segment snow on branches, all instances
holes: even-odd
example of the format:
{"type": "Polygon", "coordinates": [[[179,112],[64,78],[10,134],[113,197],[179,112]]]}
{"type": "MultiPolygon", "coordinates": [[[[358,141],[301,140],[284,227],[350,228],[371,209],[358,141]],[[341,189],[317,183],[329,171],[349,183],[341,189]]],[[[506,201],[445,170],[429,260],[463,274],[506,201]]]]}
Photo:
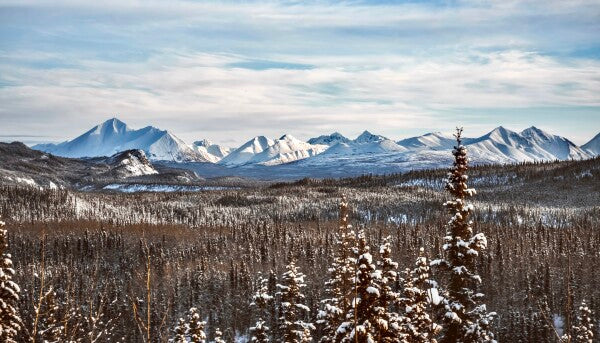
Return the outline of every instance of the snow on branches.
{"type": "Polygon", "coordinates": [[[276,284],[279,290],[277,294],[280,299],[280,303],[279,330],[281,331],[283,341],[292,343],[309,342],[312,340],[311,331],[315,329],[314,324],[304,321],[308,318],[309,308],[303,304],[305,297],[301,290],[306,286],[304,282],[304,276],[292,260],[286,267],[286,272],[282,274],[281,284],[276,284]]]}
{"type": "Polygon", "coordinates": [[[481,233],[473,235],[472,222],[469,218],[473,210],[472,204],[467,203],[467,198],[475,195],[476,191],[467,185],[468,176],[466,174],[468,167],[467,149],[462,143],[462,128],[457,128],[456,135],[456,145],[452,152],[455,160],[449,172],[446,187],[452,198],[444,204],[450,215],[450,219],[446,226],[443,249],[445,254],[444,259],[433,261],[432,265],[440,266],[446,272],[448,279],[444,318],[445,322],[443,342],[491,342],[494,337],[489,328],[493,313],[487,313],[485,304],[480,303],[483,294],[477,292],[478,286],[481,282],[481,278],[476,272],[476,259],[487,247],[487,238],[481,233]]]}
{"type": "Polygon", "coordinates": [[[7,252],[8,246],[7,231],[3,229],[4,222],[0,221],[0,341],[9,343],[16,342],[18,333],[22,327],[22,323],[17,310],[17,304],[19,300],[20,287],[12,280],[15,274],[10,254],[7,252]]]}

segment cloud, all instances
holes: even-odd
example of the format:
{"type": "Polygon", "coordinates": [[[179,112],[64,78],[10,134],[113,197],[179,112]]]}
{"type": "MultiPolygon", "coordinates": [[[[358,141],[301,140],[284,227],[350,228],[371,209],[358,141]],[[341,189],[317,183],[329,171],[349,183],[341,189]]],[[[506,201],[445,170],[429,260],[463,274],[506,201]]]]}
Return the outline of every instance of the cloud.
{"type": "MultiPolygon", "coordinates": [[[[105,1],[101,5],[86,1],[41,1],[0,1],[0,105],[0,118],[4,121],[0,134],[53,131],[70,138],[115,113],[136,128],[150,124],[170,129],[189,142],[204,137],[217,141],[235,140],[238,144],[255,134],[278,136],[287,131],[304,138],[334,130],[353,136],[366,128],[393,137],[433,130],[446,130],[461,121],[478,133],[492,125],[545,125],[540,108],[562,109],[575,116],[600,109],[600,62],[596,47],[600,47],[600,5],[595,1],[521,1],[389,2],[279,2],[105,1]],[[501,113],[504,108],[506,115],[490,123],[482,113],[501,113]]],[[[589,125],[555,117],[555,122],[582,136],[590,136],[600,125],[597,118],[589,125]]]]}

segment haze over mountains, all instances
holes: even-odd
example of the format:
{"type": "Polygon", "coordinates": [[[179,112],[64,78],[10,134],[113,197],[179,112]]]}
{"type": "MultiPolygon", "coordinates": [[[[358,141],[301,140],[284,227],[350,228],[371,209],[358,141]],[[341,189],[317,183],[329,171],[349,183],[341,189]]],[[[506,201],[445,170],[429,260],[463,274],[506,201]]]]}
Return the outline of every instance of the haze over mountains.
{"type": "MultiPolygon", "coordinates": [[[[57,144],[42,144],[32,147],[58,156],[78,158],[87,157],[110,156],[121,151],[133,149],[142,150],[149,160],[180,164],[184,168],[191,166],[196,171],[203,171],[199,166],[214,165],[211,170],[248,170],[255,167],[261,170],[268,168],[283,172],[304,169],[311,171],[310,176],[340,176],[346,174],[389,172],[447,166],[451,158],[450,151],[455,143],[453,135],[436,132],[395,141],[386,137],[366,131],[353,140],[337,132],[312,138],[305,142],[287,134],[275,139],[263,136],[254,137],[238,148],[232,149],[204,140],[199,140],[189,145],[170,132],[150,126],[135,130],[116,118],[112,118],[72,140],[57,144]]],[[[586,144],[580,147],[563,137],[547,133],[533,126],[520,132],[515,132],[501,126],[480,137],[464,139],[464,144],[468,147],[472,162],[477,164],[525,162],[592,158],[600,153],[600,134],[586,144]]]]}

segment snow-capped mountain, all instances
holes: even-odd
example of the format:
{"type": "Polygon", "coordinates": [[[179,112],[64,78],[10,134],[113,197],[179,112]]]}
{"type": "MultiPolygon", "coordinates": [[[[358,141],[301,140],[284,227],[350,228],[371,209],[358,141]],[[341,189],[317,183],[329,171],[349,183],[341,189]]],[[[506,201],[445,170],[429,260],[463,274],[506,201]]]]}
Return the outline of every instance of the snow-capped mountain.
{"type": "Polygon", "coordinates": [[[249,164],[272,165],[287,163],[317,155],[328,149],[327,145],[312,144],[299,140],[287,133],[277,140],[273,142],[273,144],[247,161],[249,164]]]}
{"type": "Polygon", "coordinates": [[[475,139],[468,141],[466,145],[471,155],[473,160],[486,160],[491,162],[504,163],[575,159],[583,159],[591,157],[590,155],[565,138],[549,134],[535,127],[531,127],[519,133],[512,131],[500,126],[487,134],[475,139]]]}
{"type": "Polygon", "coordinates": [[[149,175],[158,174],[158,172],[147,158],[143,150],[129,150],[115,154],[107,159],[106,163],[116,166],[110,171],[120,177],[127,177],[149,175]]]}
{"type": "Polygon", "coordinates": [[[329,135],[323,135],[309,139],[307,142],[314,145],[315,144],[332,146],[338,143],[348,143],[352,141],[338,132],[335,132],[329,135]]]}
{"type": "Polygon", "coordinates": [[[196,141],[193,143],[193,147],[204,157],[211,162],[215,163],[219,161],[224,157],[228,155],[232,150],[232,149],[216,144],[207,139],[196,141]]]}
{"type": "Polygon", "coordinates": [[[407,149],[397,144],[391,140],[386,139],[379,141],[374,141],[362,143],[357,143],[353,141],[346,143],[340,143],[336,144],[325,151],[324,154],[329,155],[357,155],[366,154],[389,153],[396,153],[405,152],[407,149]]]}
{"type": "Polygon", "coordinates": [[[194,142],[194,145],[197,146],[205,147],[209,153],[220,158],[222,158],[229,154],[233,149],[217,144],[215,144],[211,141],[207,139],[205,139],[198,141],[194,142]]]}
{"type": "Polygon", "coordinates": [[[383,136],[373,134],[366,130],[353,141],[353,142],[358,143],[364,143],[377,142],[385,140],[389,140],[389,139],[383,136]]]}
{"type": "MultiPolygon", "coordinates": [[[[435,132],[394,142],[383,136],[365,131],[352,141],[337,132],[313,138],[306,142],[297,139],[289,134],[275,140],[262,136],[255,137],[233,151],[208,140],[200,140],[189,146],[171,133],[151,126],[136,130],[130,128],[120,120],[113,118],[95,127],[73,140],[57,144],[34,145],[35,149],[66,157],[85,157],[112,156],[120,152],[135,149],[143,151],[141,156],[131,153],[121,162],[110,161],[110,165],[120,165],[115,170],[126,176],[146,175],[153,174],[156,170],[145,165],[144,160],[173,162],[171,166],[177,165],[183,168],[191,168],[203,175],[201,169],[210,174],[231,175],[230,168],[244,166],[236,169],[242,175],[254,168],[255,173],[267,173],[267,167],[275,173],[279,170],[288,170],[282,166],[289,163],[289,169],[298,168],[309,170],[316,175],[342,175],[361,173],[390,173],[416,169],[446,167],[452,162],[450,151],[456,143],[452,135],[435,132]],[[178,162],[204,162],[205,166],[201,163],[182,163],[178,162]]],[[[545,132],[535,127],[531,127],[520,132],[515,132],[501,126],[478,138],[465,138],[462,143],[467,146],[472,164],[508,163],[591,158],[600,153],[600,134],[581,148],[565,138],[545,132]]]]}
{"type": "Polygon", "coordinates": [[[452,135],[439,132],[434,132],[432,133],[428,133],[424,135],[405,139],[398,141],[397,144],[404,147],[408,149],[426,149],[439,150],[452,149],[456,142],[454,137],[452,135]]]}
{"type": "Polygon", "coordinates": [[[582,149],[590,154],[591,154],[595,156],[600,155],[600,133],[599,133],[587,143],[581,146],[582,149]]]}
{"type": "Polygon", "coordinates": [[[365,131],[354,140],[340,141],[334,144],[331,144],[331,147],[324,152],[324,158],[328,158],[329,155],[354,155],[399,152],[405,152],[407,149],[397,144],[393,141],[383,136],[373,134],[368,131],[365,131]]]}
{"type": "Polygon", "coordinates": [[[121,151],[135,149],[143,150],[151,160],[161,160],[181,162],[188,161],[210,162],[193,148],[168,131],[149,126],[136,130],[129,128],[123,121],[113,118],[96,126],[82,135],[72,140],[57,144],[43,144],[32,147],[58,156],[78,158],[83,157],[110,156],[121,151]]]}
{"type": "Polygon", "coordinates": [[[275,142],[273,140],[264,136],[257,136],[248,141],[238,148],[229,153],[229,154],[219,161],[219,165],[220,164],[228,166],[233,166],[246,164],[250,160],[256,155],[262,152],[273,144],[275,142]]]}

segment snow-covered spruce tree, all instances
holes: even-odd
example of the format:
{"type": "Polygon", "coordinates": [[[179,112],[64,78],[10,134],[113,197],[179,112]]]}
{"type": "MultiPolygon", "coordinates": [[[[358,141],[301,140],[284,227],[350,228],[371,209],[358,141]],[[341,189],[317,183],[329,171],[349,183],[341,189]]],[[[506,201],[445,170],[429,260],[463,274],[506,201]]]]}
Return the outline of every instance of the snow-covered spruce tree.
{"type": "Polygon", "coordinates": [[[429,278],[430,268],[424,253],[424,249],[420,247],[420,252],[415,264],[415,269],[406,272],[406,276],[403,285],[402,296],[400,302],[403,308],[401,314],[405,317],[404,328],[403,332],[408,336],[404,338],[406,342],[425,343],[431,343],[436,342],[436,336],[441,329],[441,326],[437,325],[432,317],[432,307],[440,303],[440,298],[437,291],[437,286],[435,282],[429,278]]]}
{"type": "Polygon", "coordinates": [[[44,315],[42,318],[42,323],[40,333],[43,343],[58,343],[63,341],[63,333],[64,327],[62,322],[59,317],[59,307],[56,300],[56,292],[50,289],[45,296],[46,301],[44,315]]]}
{"type": "Polygon", "coordinates": [[[304,276],[301,272],[292,260],[286,267],[286,272],[282,273],[281,284],[276,284],[279,290],[277,294],[280,299],[279,328],[283,341],[288,343],[307,342],[312,341],[310,330],[314,330],[314,326],[311,323],[303,321],[308,317],[309,308],[303,304],[305,297],[301,290],[306,286],[304,282],[304,276]]]}
{"type": "Polygon", "coordinates": [[[225,343],[225,341],[222,337],[223,334],[220,328],[216,328],[215,333],[215,337],[214,342],[217,343],[225,343]]]}
{"type": "Polygon", "coordinates": [[[354,285],[353,281],[355,276],[356,256],[355,252],[356,236],[348,221],[348,204],[345,196],[343,196],[340,204],[339,225],[339,230],[336,236],[336,243],[334,259],[329,269],[329,279],[325,282],[327,298],[321,301],[323,307],[318,316],[318,322],[322,327],[322,335],[320,342],[324,343],[335,342],[335,337],[337,329],[344,321],[348,312],[351,307],[351,301],[354,295],[354,285]]]}
{"type": "Polygon", "coordinates": [[[269,306],[273,298],[268,291],[268,282],[269,280],[260,276],[258,283],[258,288],[254,296],[251,304],[255,309],[257,316],[257,320],[255,326],[250,328],[251,338],[251,342],[265,343],[269,341],[269,328],[266,324],[264,318],[268,311],[269,306]]]}
{"type": "Polygon", "coordinates": [[[358,240],[357,253],[358,257],[355,275],[354,296],[352,303],[352,308],[347,312],[346,321],[341,324],[336,333],[336,341],[364,343],[363,342],[376,342],[377,331],[376,324],[377,316],[376,307],[380,293],[377,280],[380,275],[377,270],[370,253],[370,248],[367,243],[364,231],[360,230],[358,234],[358,240]]]}
{"type": "Polygon", "coordinates": [[[187,334],[189,338],[189,343],[204,343],[206,340],[206,335],[204,329],[206,324],[203,320],[202,322],[199,312],[197,308],[194,307],[189,310],[189,322],[187,326],[187,334]]]}
{"type": "Polygon", "coordinates": [[[482,279],[477,275],[475,262],[480,253],[487,248],[487,240],[483,232],[473,235],[472,222],[469,217],[473,209],[472,205],[467,203],[466,199],[475,194],[475,190],[467,187],[467,181],[468,177],[466,173],[468,166],[467,149],[462,144],[462,128],[458,128],[455,135],[457,143],[452,152],[455,159],[453,165],[448,174],[448,180],[446,184],[446,189],[454,198],[444,204],[452,216],[446,226],[447,231],[444,240],[444,259],[436,260],[430,264],[441,266],[448,276],[447,291],[444,319],[444,332],[441,341],[454,343],[481,342],[494,342],[494,337],[490,329],[491,321],[494,313],[487,313],[486,305],[481,303],[483,295],[476,291],[482,279]]]}
{"type": "Polygon", "coordinates": [[[178,323],[174,329],[174,337],[172,341],[174,343],[187,343],[186,335],[187,329],[187,325],[184,319],[183,318],[179,318],[178,323]]]}
{"type": "Polygon", "coordinates": [[[592,317],[592,313],[584,300],[579,307],[579,312],[577,318],[576,324],[573,328],[573,343],[592,343],[594,335],[594,326],[592,317]]]}
{"type": "Polygon", "coordinates": [[[377,342],[389,343],[398,342],[406,336],[402,331],[402,326],[403,318],[396,312],[392,311],[392,306],[398,303],[399,299],[399,294],[392,287],[398,280],[398,272],[397,274],[398,263],[394,262],[391,257],[390,237],[386,237],[380,247],[380,259],[377,263],[382,275],[376,281],[380,292],[376,308],[375,307],[376,318],[375,323],[377,331],[377,342]]]}
{"type": "Polygon", "coordinates": [[[3,229],[4,222],[0,221],[0,342],[5,342],[9,343],[16,342],[17,336],[23,325],[17,310],[17,305],[19,298],[20,288],[12,279],[15,273],[12,263],[11,256],[7,251],[8,247],[7,231],[3,229]]]}

